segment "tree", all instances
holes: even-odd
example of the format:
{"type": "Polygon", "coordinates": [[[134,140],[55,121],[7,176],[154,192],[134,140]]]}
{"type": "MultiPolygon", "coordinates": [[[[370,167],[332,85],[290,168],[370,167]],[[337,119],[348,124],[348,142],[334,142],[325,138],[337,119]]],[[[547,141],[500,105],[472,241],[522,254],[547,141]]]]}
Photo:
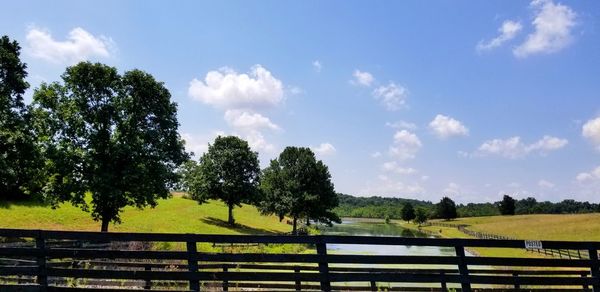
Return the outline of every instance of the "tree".
{"type": "Polygon", "coordinates": [[[438,217],[447,220],[453,219],[457,217],[456,205],[455,204],[449,197],[443,197],[436,207],[436,212],[438,217]]]}
{"type": "Polygon", "coordinates": [[[263,197],[259,208],[263,214],[275,214],[282,220],[286,215],[293,218],[293,234],[297,234],[297,221],[302,218],[312,219],[330,225],[334,222],[341,222],[340,218],[331,210],[339,204],[338,196],[335,192],[327,166],[321,160],[317,161],[311,149],[302,147],[286,147],[277,159],[271,160],[270,164],[262,173],[262,178],[260,187],[263,197]]]}
{"type": "Polygon", "coordinates": [[[404,204],[404,205],[401,212],[402,220],[409,222],[410,221],[414,219],[416,215],[415,216],[415,211],[411,203],[408,202],[404,204]]]}
{"type": "Polygon", "coordinates": [[[27,66],[20,61],[20,45],[15,41],[11,41],[6,35],[0,38],[0,199],[22,198],[40,190],[40,182],[39,178],[42,165],[39,149],[34,138],[31,125],[32,121],[28,108],[24,103],[23,95],[30,85],[25,81],[27,74],[26,70],[27,66]]]}
{"type": "Polygon", "coordinates": [[[110,222],[120,223],[120,213],[126,205],[141,208],[148,206],[155,207],[159,198],[170,197],[170,189],[177,181],[178,177],[175,171],[188,157],[183,148],[183,142],[178,134],[177,107],[171,100],[169,91],[149,74],[139,70],[132,70],[119,75],[116,68],[97,63],[82,62],[65,70],[61,83],[42,84],[34,93],[34,113],[38,122],[38,131],[47,160],[47,180],[44,187],[44,196],[56,207],[59,202],[68,201],[86,211],[91,211],[92,219],[101,221],[101,231],[107,231],[110,222]],[[88,193],[91,200],[85,200],[88,193]]]}
{"type": "Polygon", "coordinates": [[[428,218],[426,210],[422,208],[417,208],[415,213],[415,217],[414,219],[415,223],[419,224],[420,225],[426,222],[428,218]]]}
{"type": "Polygon", "coordinates": [[[184,180],[187,190],[192,196],[196,200],[200,203],[204,203],[207,199],[217,199],[223,201],[228,207],[228,222],[231,226],[235,224],[233,213],[233,207],[239,206],[243,203],[254,203],[257,196],[260,170],[258,158],[258,154],[250,149],[247,142],[235,136],[231,136],[223,137],[219,136],[215,140],[213,144],[209,146],[208,150],[200,159],[199,163],[195,167],[193,163],[185,166],[188,168],[188,175],[184,175],[184,180]]]}
{"type": "Polygon", "coordinates": [[[499,202],[498,206],[499,210],[502,215],[514,215],[515,213],[515,201],[511,196],[505,195],[504,194],[503,199],[503,200],[499,202]]]}

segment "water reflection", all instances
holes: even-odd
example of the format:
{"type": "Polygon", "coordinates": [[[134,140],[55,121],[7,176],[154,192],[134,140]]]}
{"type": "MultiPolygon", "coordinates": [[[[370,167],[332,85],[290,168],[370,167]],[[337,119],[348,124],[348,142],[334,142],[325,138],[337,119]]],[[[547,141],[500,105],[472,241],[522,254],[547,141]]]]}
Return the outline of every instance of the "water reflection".
{"type": "MultiPolygon", "coordinates": [[[[344,219],[342,224],[337,224],[331,227],[321,227],[322,234],[334,235],[380,236],[415,237],[431,237],[426,234],[414,230],[403,228],[400,225],[392,223],[388,224],[379,221],[355,219],[344,219]]],[[[454,248],[448,247],[410,246],[362,245],[339,244],[330,244],[327,249],[335,253],[352,253],[382,255],[436,255],[451,256],[455,255],[454,248]]]]}

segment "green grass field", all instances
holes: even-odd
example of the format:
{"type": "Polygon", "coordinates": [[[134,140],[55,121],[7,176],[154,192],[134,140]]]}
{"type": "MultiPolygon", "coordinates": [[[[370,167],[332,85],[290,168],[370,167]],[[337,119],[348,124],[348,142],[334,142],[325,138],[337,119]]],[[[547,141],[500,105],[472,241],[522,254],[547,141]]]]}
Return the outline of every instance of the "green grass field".
{"type": "MultiPolygon", "coordinates": [[[[170,199],[159,200],[157,208],[146,208],[142,210],[130,207],[125,208],[121,216],[123,224],[111,224],[108,231],[123,232],[158,232],[220,234],[270,234],[287,232],[291,231],[291,226],[279,221],[275,216],[262,216],[255,207],[247,205],[233,209],[237,227],[231,227],[226,224],[228,211],[226,206],[221,201],[210,201],[202,205],[197,204],[197,202],[176,195],[170,199]]],[[[58,208],[54,210],[46,206],[41,206],[29,203],[20,204],[16,203],[9,204],[3,203],[0,207],[0,228],[48,229],[57,230],[100,231],[100,222],[93,221],[90,214],[68,204],[63,204],[58,208]]]]}
{"type": "Polygon", "coordinates": [[[546,214],[530,215],[498,216],[461,218],[448,222],[454,224],[466,224],[470,230],[513,237],[520,239],[545,240],[586,241],[600,241],[600,214],[596,213],[590,214],[546,214]]]}

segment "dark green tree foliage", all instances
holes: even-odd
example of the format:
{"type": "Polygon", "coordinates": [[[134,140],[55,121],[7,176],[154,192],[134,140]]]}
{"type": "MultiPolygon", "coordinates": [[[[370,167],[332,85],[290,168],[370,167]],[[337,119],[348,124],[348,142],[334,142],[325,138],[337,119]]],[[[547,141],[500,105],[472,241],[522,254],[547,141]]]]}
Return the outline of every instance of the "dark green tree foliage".
{"type": "Polygon", "coordinates": [[[270,165],[262,172],[261,189],[263,196],[260,207],[262,214],[276,214],[281,220],[286,216],[293,218],[293,233],[296,234],[298,219],[306,218],[327,224],[340,221],[339,217],[332,211],[339,203],[331,180],[331,176],[326,165],[321,161],[317,161],[313,152],[309,148],[297,147],[286,147],[277,159],[271,160],[270,165]]]}
{"type": "Polygon", "coordinates": [[[63,201],[69,201],[87,211],[91,211],[93,218],[102,222],[101,231],[107,231],[109,222],[120,223],[120,213],[125,206],[135,206],[139,208],[156,206],[158,198],[167,198],[170,194],[169,190],[178,179],[175,171],[188,157],[183,148],[183,142],[178,134],[177,107],[171,100],[171,95],[161,82],[156,81],[151,75],[139,70],[128,71],[122,76],[118,74],[116,68],[97,63],[82,62],[67,69],[62,76],[63,83],[42,84],[34,93],[34,113],[38,122],[38,130],[45,150],[48,177],[43,194],[54,206],[63,201]],[[91,195],[91,201],[85,200],[88,191],[91,195]]]}
{"type": "Polygon", "coordinates": [[[415,211],[411,203],[408,202],[403,206],[402,211],[402,220],[409,222],[410,221],[414,219],[416,215],[415,216],[415,211]]]}
{"type": "Polygon", "coordinates": [[[498,202],[498,208],[501,214],[504,215],[514,215],[515,213],[515,200],[511,197],[507,195],[504,195],[502,201],[498,202]]]}
{"type": "Polygon", "coordinates": [[[402,210],[405,204],[409,203],[414,207],[422,207],[429,211],[435,207],[431,202],[418,200],[401,198],[372,196],[370,197],[356,197],[344,194],[338,194],[339,202],[339,206],[334,209],[334,211],[338,216],[343,217],[368,218],[375,218],[384,219],[387,215],[392,219],[402,219],[402,210]]]}
{"type": "Polygon", "coordinates": [[[27,75],[26,65],[20,61],[20,45],[15,41],[11,41],[7,36],[0,37],[0,199],[21,199],[40,190],[40,183],[39,177],[42,164],[40,153],[35,141],[31,126],[32,122],[31,116],[23,100],[23,95],[29,86],[25,79],[27,75]]]}
{"type": "Polygon", "coordinates": [[[428,219],[427,212],[425,209],[421,208],[417,208],[415,214],[414,222],[420,225],[421,224],[425,223],[428,219]]]}
{"type": "Polygon", "coordinates": [[[443,197],[440,202],[436,205],[436,213],[437,217],[447,220],[453,219],[457,217],[457,213],[456,206],[453,200],[452,200],[448,197],[443,197]]]}
{"type": "Polygon", "coordinates": [[[223,137],[219,136],[200,159],[199,164],[191,163],[186,164],[187,171],[184,175],[185,188],[196,201],[202,203],[209,199],[217,199],[223,201],[229,208],[228,223],[234,226],[233,208],[244,203],[254,203],[257,197],[260,171],[258,154],[250,149],[247,142],[235,136],[223,137]]]}

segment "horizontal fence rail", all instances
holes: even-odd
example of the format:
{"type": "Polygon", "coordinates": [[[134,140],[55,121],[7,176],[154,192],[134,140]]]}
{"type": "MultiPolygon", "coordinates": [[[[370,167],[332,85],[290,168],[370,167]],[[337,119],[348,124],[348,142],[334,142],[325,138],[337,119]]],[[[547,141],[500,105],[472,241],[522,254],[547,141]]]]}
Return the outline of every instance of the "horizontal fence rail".
{"type": "Polygon", "coordinates": [[[348,236],[229,235],[77,232],[36,230],[0,229],[0,291],[121,291],[127,289],[143,289],[155,291],[379,291],[501,291],[517,289],[529,291],[567,291],[586,290],[600,292],[600,263],[598,259],[599,242],[538,241],[534,242],[509,239],[460,239],[348,236]],[[426,247],[439,247],[454,251],[449,255],[391,255],[353,254],[333,252],[328,248],[339,244],[426,247]],[[471,256],[469,248],[493,248],[528,249],[532,248],[582,251],[577,258],[532,258],[471,256]],[[283,247],[291,245],[304,247],[288,254],[283,247]]]}

